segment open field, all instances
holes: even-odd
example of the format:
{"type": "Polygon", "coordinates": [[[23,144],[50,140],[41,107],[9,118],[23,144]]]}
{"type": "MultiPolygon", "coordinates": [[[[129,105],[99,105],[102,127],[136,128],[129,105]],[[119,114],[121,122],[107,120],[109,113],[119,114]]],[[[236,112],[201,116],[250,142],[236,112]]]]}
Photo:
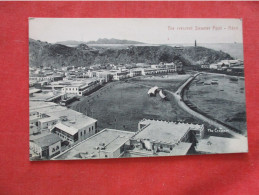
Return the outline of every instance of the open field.
{"type": "Polygon", "coordinates": [[[174,92],[176,91],[179,86],[187,80],[190,76],[189,74],[183,75],[178,75],[176,72],[175,74],[155,76],[152,76],[138,77],[131,79],[133,81],[139,84],[141,84],[151,86],[157,86],[160,88],[166,89],[171,91],[174,92]]]}
{"type": "MultiPolygon", "coordinates": [[[[82,97],[80,101],[75,102],[69,106],[73,109],[83,113],[98,120],[98,129],[108,128],[112,128],[131,131],[137,131],[137,126],[138,122],[144,118],[164,120],[168,120],[170,121],[177,120],[181,120],[191,122],[197,122],[192,116],[185,112],[180,109],[176,104],[171,94],[167,94],[169,101],[162,101],[158,94],[156,97],[149,97],[147,93],[149,89],[149,87],[141,84],[143,82],[135,81],[126,82],[123,81],[113,82],[102,88],[90,96],[82,97]]],[[[155,81],[152,84],[156,85],[161,86],[161,82],[153,80],[155,81]]],[[[151,84],[151,80],[148,84],[152,85],[151,84]]]]}
{"type": "Polygon", "coordinates": [[[222,122],[238,129],[243,133],[246,134],[246,120],[245,99],[244,80],[239,78],[238,81],[230,81],[229,76],[223,75],[204,74],[197,77],[197,81],[192,82],[188,90],[186,90],[185,94],[188,100],[194,105],[202,111],[214,118],[222,122]],[[219,82],[213,85],[211,83],[212,80],[219,82]],[[200,84],[204,82],[207,84],[200,84]]]}

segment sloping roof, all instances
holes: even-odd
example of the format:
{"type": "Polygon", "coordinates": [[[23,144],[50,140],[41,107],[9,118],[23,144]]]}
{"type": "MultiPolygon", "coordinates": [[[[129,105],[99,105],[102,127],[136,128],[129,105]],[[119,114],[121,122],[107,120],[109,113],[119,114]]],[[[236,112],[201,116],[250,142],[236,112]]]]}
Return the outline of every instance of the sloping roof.
{"type": "Polygon", "coordinates": [[[51,131],[56,128],[57,128],[71,135],[74,135],[79,131],[73,127],[70,127],[65,125],[61,123],[56,124],[54,127],[53,127],[51,131]]]}
{"type": "Polygon", "coordinates": [[[167,97],[162,93],[164,92],[160,91],[159,93],[160,97],[164,99],[165,98],[167,97]]]}
{"type": "Polygon", "coordinates": [[[49,134],[47,135],[34,140],[29,140],[31,141],[38,145],[38,146],[43,147],[50,146],[60,141],[61,141],[61,139],[58,135],[54,134],[49,134]]]}
{"type": "Polygon", "coordinates": [[[157,86],[150,88],[148,92],[148,94],[152,94],[150,93],[154,94],[155,94],[155,93],[158,88],[157,86]]]}

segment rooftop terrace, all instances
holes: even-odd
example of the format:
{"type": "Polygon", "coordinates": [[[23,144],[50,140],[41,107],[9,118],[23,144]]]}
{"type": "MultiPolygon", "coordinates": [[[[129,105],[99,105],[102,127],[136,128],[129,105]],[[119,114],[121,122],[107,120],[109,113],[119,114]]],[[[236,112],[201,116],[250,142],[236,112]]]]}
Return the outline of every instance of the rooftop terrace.
{"type": "Polygon", "coordinates": [[[72,128],[80,129],[88,125],[90,125],[96,122],[98,120],[89,117],[83,114],[76,111],[69,109],[65,109],[67,110],[62,110],[54,112],[48,113],[49,116],[56,118],[63,118],[65,119],[61,121],[62,123],[63,124],[69,127],[74,127],[72,128]]]}
{"type": "Polygon", "coordinates": [[[201,125],[184,123],[179,123],[163,121],[155,120],[151,120],[147,119],[149,120],[144,120],[140,121],[140,124],[145,125],[147,125],[134,136],[134,139],[148,139],[154,142],[157,142],[170,144],[174,144],[181,140],[189,130],[197,130],[201,128],[202,127],[201,125]]]}
{"type": "MultiPolygon", "coordinates": [[[[102,146],[106,146],[104,151],[114,151],[131,138],[134,134],[133,132],[129,132],[125,131],[110,129],[105,129],[85,140],[69,150],[59,155],[60,156],[58,156],[54,158],[58,160],[73,159],[81,159],[80,154],[85,154],[89,156],[89,158],[98,158],[99,156],[99,152],[101,152],[97,148],[102,146]]],[[[87,156],[84,157],[87,158],[87,156]]]]}

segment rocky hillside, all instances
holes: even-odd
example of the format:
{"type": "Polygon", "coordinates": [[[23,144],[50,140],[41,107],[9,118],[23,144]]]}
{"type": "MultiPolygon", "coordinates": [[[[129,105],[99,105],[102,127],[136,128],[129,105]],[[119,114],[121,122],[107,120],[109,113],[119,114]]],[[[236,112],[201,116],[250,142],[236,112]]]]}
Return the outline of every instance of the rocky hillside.
{"type": "Polygon", "coordinates": [[[126,47],[122,49],[110,48],[97,48],[90,47],[85,44],[81,44],[76,47],[70,47],[60,44],[50,44],[46,42],[36,41],[30,38],[29,43],[29,56],[30,66],[67,66],[71,65],[78,66],[88,66],[94,64],[99,64],[112,63],[116,64],[121,63],[123,64],[128,63],[149,63],[153,64],[161,62],[165,62],[180,61],[185,65],[193,65],[201,63],[213,63],[219,61],[223,59],[233,59],[230,55],[226,53],[202,47],[185,47],[180,50],[178,48],[167,46],[134,46],[126,47]]]}

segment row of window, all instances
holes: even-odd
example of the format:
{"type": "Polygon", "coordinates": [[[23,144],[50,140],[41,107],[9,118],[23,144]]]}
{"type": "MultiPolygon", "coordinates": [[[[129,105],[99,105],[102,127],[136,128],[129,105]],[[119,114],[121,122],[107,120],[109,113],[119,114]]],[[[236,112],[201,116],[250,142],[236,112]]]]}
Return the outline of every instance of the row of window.
{"type": "Polygon", "coordinates": [[[72,142],[73,140],[67,137],[60,133],[56,132],[57,134],[58,135],[62,138],[72,142]]]}
{"type": "Polygon", "coordinates": [[[79,89],[77,88],[66,88],[66,90],[70,90],[70,91],[72,90],[75,91],[73,90],[77,91],[79,89]]]}
{"type": "Polygon", "coordinates": [[[52,153],[58,150],[59,150],[59,146],[55,146],[57,147],[52,149],[52,153]]]}
{"type": "MultiPolygon", "coordinates": [[[[94,130],[94,129],[93,125],[92,127],[89,127],[89,133],[94,130]]],[[[86,130],[82,131],[81,131],[80,135],[83,136],[83,132],[85,136],[86,133],[86,130]]]]}

